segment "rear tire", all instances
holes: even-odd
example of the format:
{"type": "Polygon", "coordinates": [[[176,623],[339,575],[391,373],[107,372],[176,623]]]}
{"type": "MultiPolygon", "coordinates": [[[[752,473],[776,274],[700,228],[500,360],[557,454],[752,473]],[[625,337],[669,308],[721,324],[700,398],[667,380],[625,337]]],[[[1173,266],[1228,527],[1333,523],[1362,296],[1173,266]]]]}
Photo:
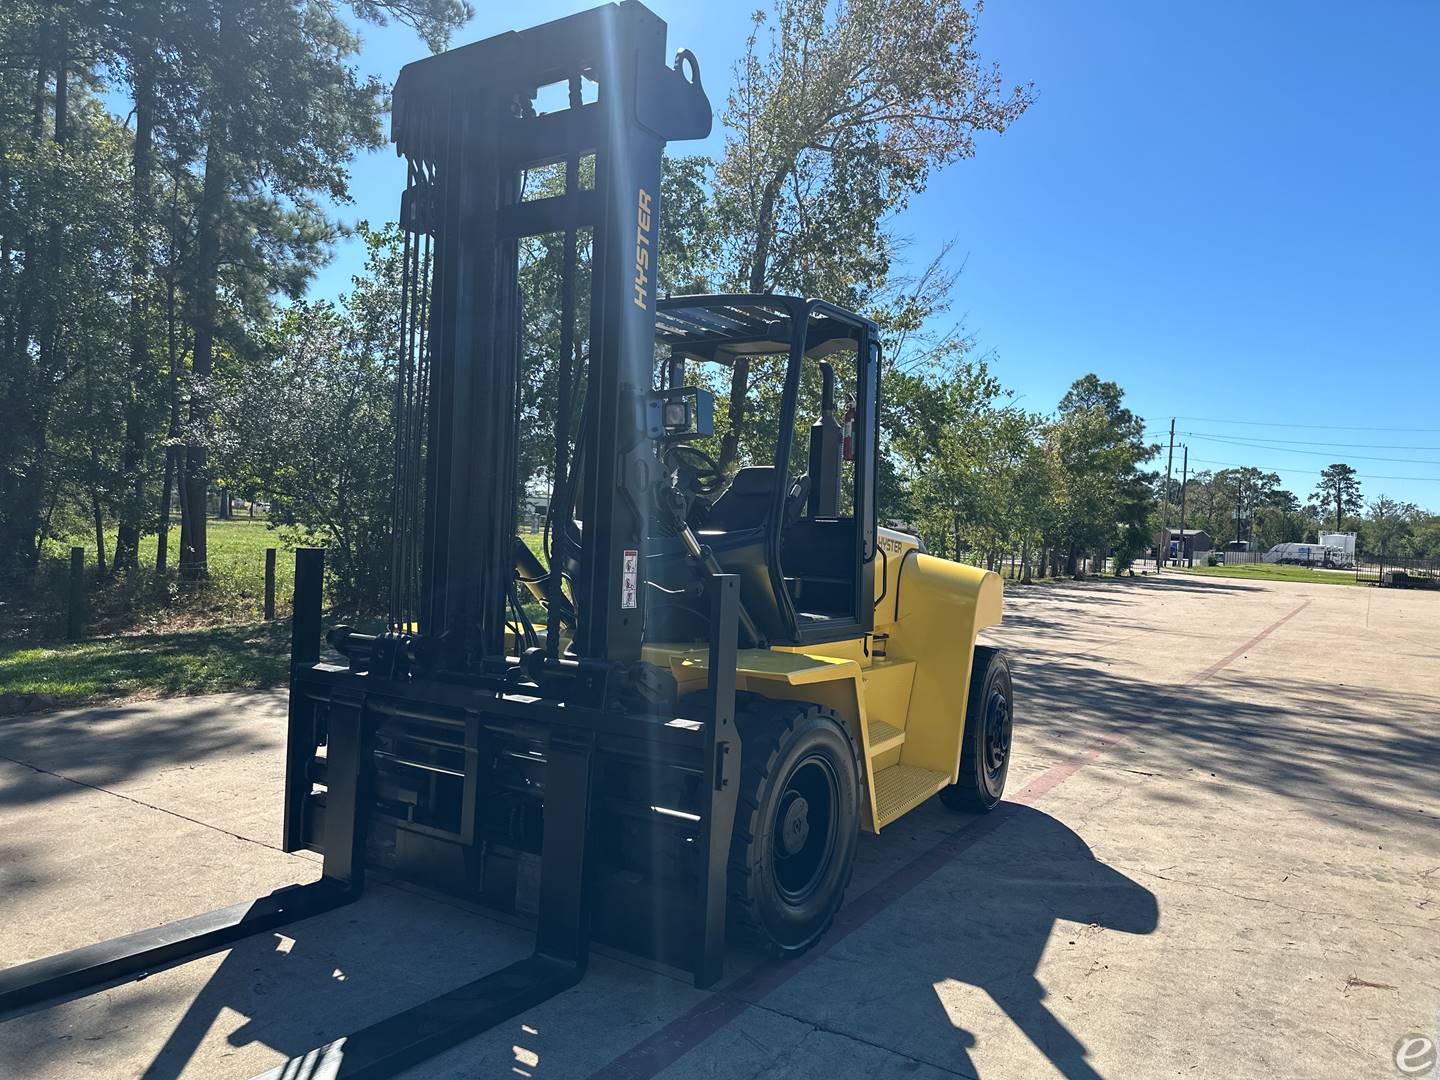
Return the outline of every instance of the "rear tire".
{"type": "Polygon", "coordinates": [[[1007,660],[1003,652],[992,647],[976,646],[969,689],[959,779],[939,792],[942,803],[952,810],[968,812],[989,812],[1000,802],[1007,778],[1013,728],[1013,686],[1007,660]]]}
{"type": "Polygon", "coordinates": [[[809,703],[766,699],[746,694],[737,703],[737,724],[742,746],[742,782],[738,796],[728,871],[730,922],[739,935],[782,955],[799,954],[814,944],[831,925],[851,878],[858,837],[860,785],[855,749],[836,711],[809,703]]]}

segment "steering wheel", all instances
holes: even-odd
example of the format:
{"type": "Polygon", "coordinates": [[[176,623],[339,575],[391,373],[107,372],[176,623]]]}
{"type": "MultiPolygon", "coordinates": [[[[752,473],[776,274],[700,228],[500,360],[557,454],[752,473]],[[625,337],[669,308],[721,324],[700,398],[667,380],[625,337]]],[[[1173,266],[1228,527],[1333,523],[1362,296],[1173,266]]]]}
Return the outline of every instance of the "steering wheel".
{"type": "Polygon", "coordinates": [[[676,473],[678,478],[696,494],[706,496],[714,494],[726,483],[725,472],[717,461],[707,453],[690,443],[678,442],[672,444],[665,449],[663,456],[664,465],[669,470],[676,473]]]}

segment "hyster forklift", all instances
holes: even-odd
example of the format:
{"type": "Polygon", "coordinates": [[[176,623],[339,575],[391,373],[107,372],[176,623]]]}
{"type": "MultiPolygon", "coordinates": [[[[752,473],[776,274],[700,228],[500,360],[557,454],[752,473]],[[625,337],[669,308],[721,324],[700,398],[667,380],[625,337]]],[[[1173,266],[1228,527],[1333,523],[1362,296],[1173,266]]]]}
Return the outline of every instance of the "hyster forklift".
{"type": "Polygon", "coordinates": [[[547,999],[581,979],[591,937],[688,971],[702,988],[720,979],[727,932],[792,955],[820,940],[843,901],[861,830],[877,833],[935,795],[955,810],[989,811],[1002,796],[1011,744],[1011,681],[1003,654],[975,644],[978,632],[1002,619],[998,576],[930,556],[916,537],[876,526],[875,485],[881,354],[875,323],[824,301],[772,295],[656,296],[664,143],[707,136],[713,120],[693,55],[665,64],[665,24],[634,0],[513,32],[407,65],[394,89],[393,138],[409,169],[399,217],[406,239],[397,368],[393,565],[387,629],[373,635],[335,626],[321,659],[322,553],[297,551],[284,810],[283,848],[321,853],[323,877],[250,902],[0,972],[0,1009],[14,1009],[156,969],[357,899],[370,868],[534,917],[533,956],[292,1061],[273,1076],[387,1076],[547,999]],[[540,543],[522,541],[518,525],[543,471],[549,484],[540,543]],[[535,238],[548,238],[552,273],[537,299],[535,238]],[[769,439],[718,440],[718,419],[769,439]],[[537,431],[548,449],[535,469],[537,431]]]}

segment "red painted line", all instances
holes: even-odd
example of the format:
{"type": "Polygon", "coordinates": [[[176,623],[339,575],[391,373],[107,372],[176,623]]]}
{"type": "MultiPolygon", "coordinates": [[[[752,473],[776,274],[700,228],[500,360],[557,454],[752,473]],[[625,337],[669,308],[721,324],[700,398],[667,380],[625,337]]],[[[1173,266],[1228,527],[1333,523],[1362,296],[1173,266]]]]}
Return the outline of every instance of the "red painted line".
{"type": "MultiPolygon", "coordinates": [[[[1013,805],[1029,805],[1048,794],[1120,741],[1119,736],[1103,736],[1083,750],[1045,770],[988,815],[973,817],[841,909],[822,944],[795,959],[758,965],[592,1074],[589,1080],[649,1080],[746,1011],[752,1001],[759,1000],[813,964],[850,935],[1008,820],[1013,805]]],[[[1218,673],[1301,612],[1311,601],[1306,600],[1222,659],[1186,680],[1177,689],[1194,685],[1218,673]]]]}
{"type": "Polygon", "coordinates": [[[1206,679],[1224,669],[1309,606],[1312,600],[1306,599],[1286,615],[1263,629],[1254,636],[1225,657],[1186,681],[1185,686],[1193,685],[1206,679]]]}

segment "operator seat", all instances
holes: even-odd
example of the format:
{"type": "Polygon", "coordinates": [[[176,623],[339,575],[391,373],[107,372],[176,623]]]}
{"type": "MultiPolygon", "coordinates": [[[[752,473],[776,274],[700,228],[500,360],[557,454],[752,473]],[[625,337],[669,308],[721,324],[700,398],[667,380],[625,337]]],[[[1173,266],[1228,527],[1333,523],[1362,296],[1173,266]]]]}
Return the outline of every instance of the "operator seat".
{"type": "MultiPolygon", "coordinates": [[[[768,564],[766,527],[783,472],[773,466],[747,466],[738,470],[727,487],[698,522],[697,536],[711,551],[724,571],[740,577],[741,599],[760,632],[770,641],[785,641],[791,636],[772,583],[768,564]]],[[[653,565],[652,578],[674,589],[693,573],[689,558],[678,551],[671,556],[658,558],[653,565]]],[[[809,477],[803,474],[792,481],[782,511],[782,527],[795,521],[803,512],[810,488],[809,477]]]]}
{"type": "MultiPolygon", "coordinates": [[[[746,466],[737,471],[729,486],[712,505],[700,527],[704,532],[729,532],[757,528],[763,525],[769,513],[780,474],[775,466],[746,466]]],[[[784,525],[792,524],[802,513],[808,497],[811,481],[806,473],[796,478],[787,495],[784,511],[784,525]]]]}
{"type": "Polygon", "coordinates": [[[747,466],[738,470],[731,483],[710,508],[702,527],[706,531],[721,531],[728,532],[760,527],[768,514],[773,500],[777,474],[776,466],[747,466]]]}

